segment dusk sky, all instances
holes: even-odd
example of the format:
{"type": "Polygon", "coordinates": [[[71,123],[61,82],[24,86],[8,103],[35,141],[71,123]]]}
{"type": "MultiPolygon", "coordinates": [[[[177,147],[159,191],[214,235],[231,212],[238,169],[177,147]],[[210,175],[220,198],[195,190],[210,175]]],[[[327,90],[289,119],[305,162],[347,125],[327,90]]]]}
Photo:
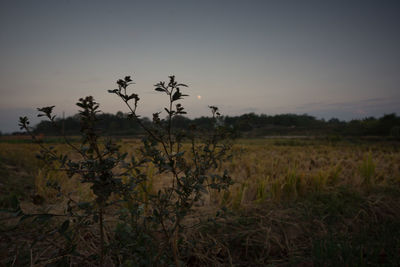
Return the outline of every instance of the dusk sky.
{"type": "Polygon", "coordinates": [[[136,83],[131,89],[140,95],[138,113],[147,116],[163,109],[166,100],[163,95],[154,91],[154,84],[173,74],[181,82],[190,85],[186,91],[190,96],[183,103],[192,118],[208,114],[207,105],[218,105],[224,115],[238,115],[251,112],[270,115],[285,113],[307,114],[326,119],[334,117],[346,120],[371,116],[379,117],[387,113],[400,113],[400,1],[284,1],[189,1],[55,1],[34,1],[2,0],[0,6],[0,132],[17,131],[18,116],[26,115],[37,123],[35,107],[54,105],[56,114],[74,115],[78,109],[75,104],[80,97],[91,95],[100,103],[102,112],[128,111],[116,96],[107,93],[107,89],[114,89],[116,80],[130,74],[136,83]]]}

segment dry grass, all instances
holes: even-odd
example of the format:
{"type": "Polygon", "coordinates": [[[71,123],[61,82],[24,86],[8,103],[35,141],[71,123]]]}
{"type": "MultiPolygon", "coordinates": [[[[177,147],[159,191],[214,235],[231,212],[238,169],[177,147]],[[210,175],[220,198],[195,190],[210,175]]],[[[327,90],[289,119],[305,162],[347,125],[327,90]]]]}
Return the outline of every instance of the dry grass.
{"type": "MultiPolygon", "coordinates": [[[[182,234],[181,255],[188,265],[239,266],[291,265],[310,266],[318,265],[333,266],[345,264],[356,265],[375,264],[381,261],[388,266],[396,266],[400,261],[400,230],[400,151],[398,143],[374,143],[356,144],[341,142],[334,145],[323,142],[302,142],[279,140],[241,140],[233,147],[233,159],[224,165],[236,183],[226,192],[209,192],[196,206],[197,212],[186,220],[187,230],[182,234]],[[229,210],[215,220],[209,220],[221,206],[229,210]]],[[[32,144],[10,144],[0,143],[0,156],[3,172],[10,176],[10,167],[18,170],[11,177],[22,175],[17,183],[1,182],[1,192],[6,192],[12,186],[19,196],[28,191],[28,195],[41,195],[46,202],[40,207],[28,203],[25,195],[22,207],[28,211],[51,208],[61,210],[65,200],[49,184],[57,182],[65,194],[72,192],[71,197],[78,201],[88,201],[94,197],[88,187],[40,164],[33,158],[38,149],[32,144]],[[33,188],[18,190],[18,185],[31,184],[33,188]]],[[[15,246],[8,247],[7,253],[1,255],[3,263],[13,261],[13,257],[24,254],[29,259],[33,257],[42,264],[53,257],[50,246],[63,246],[61,239],[43,240],[34,252],[27,250],[25,245],[31,243],[34,233],[27,224],[11,232],[2,232],[2,248],[9,242],[15,242],[15,246]]],[[[88,266],[97,262],[90,257],[98,248],[97,229],[87,226],[75,237],[78,242],[80,256],[70,256],[72,262],[85,262],[88,266]]],[[[168,177],[158,175],[153,166],[149,165],[146,170],[149,178],[148,186],[154,193],[168,183],[168,177]]],[[[122,149],[130,153],[139,145],[138,141],[124,141],[122,149]]],[[[2,220],[2,229],[8,229],[13,221],[2,220]]],[[[108,228],[108,238],[113,239],[113,230],[108,228]]],[[[111,213],[107,216],[110,222],[115,220],[111,213]]],[[[65,146],[57,144],[57,149],[66,150],[65,146]]]]}
{"type": "MultiPolygon", "coordinates": [[[[230,266],[230,261],[236,266],[263,266],[270,264],[277,266],[316,266],[322,265],[327,266],[362,265],[364,256],[364,263],[379,263],[379,258],[384,254],[388,258],[390,253],[399,253],[399,236],[391,237],[399,234],[400,216],[399,194],[396,198],[388,198],[378,194],[367,196],[344,190],[333,195],[327,194],[321,194],[289,204],[282,204],[267,202],[262,205],[248,206],[219,220],[217,224],[209,223],[187,233],[186,240],[188,240],[186,246],[190,248],[190,256],[188,260],[192,265],[203,266],[230,266]],[[343,250],[337,249],[332,256],[327,253],[327,246],[338,246],[348,242],[348,247],[342,247],[343,250]],[[351,254],[348,258],[342,258],[345,253],[351,254]],[[323,247],[317,247],[321,242],[323,247]]],[[[398,254],[383,261],[388,266],[396,266],[400,260],[398,254]]]]}
{"type": "Polygon", "coordinates": [[[234,206],[250,204],[268,199],[279,201],[284,200],[294,200],[303,195],[313,192],[319,192],[341,186],[348,186],[354,188],[361,188],[366,185],[376,185],[387,186],[400,183],[400,155],[398,148],[383,144],[364,145],[360,146],[344,144],[340,146],[319,145],[299,146],[276,146],[268,142],[260,142],[247,145],[239,145],[235,147],[233,160],[226,166],[236,183],[229,192],[220,196],[220,202],[234,206]]]}

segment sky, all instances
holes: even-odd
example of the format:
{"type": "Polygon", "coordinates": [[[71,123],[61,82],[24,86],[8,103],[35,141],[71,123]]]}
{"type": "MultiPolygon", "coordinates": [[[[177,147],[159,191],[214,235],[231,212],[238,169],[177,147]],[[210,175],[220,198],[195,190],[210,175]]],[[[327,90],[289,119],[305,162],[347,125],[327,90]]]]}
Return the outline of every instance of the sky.
{"type": "Polygon", "coordinates": [[[130,89],[141,97],[137,113],[147,116],[162,110],[168,101],[163,95],[154,91],[154,84],[168,79],[168,75],[175,75],[178,81],[190,85],[185,91],[189,96],[182,102],[191,118],[208,115],[207,105],[217,105],[224,115],[238,115],[251,112],[270,115],[286,113],[307,114],[326,119],[334,117],[344,120],[357,119],[373,116],[377,117],[394,112],[400,115],[400,1],[352,1],[348,0],[322,1],[295,0],[257,1],[188,0],[182,1],[90,1],[66,0],[36,1],[2,0],[0,4],[0,131],[4,133],[18,130],[18,116],[28,116],[33,122],[37,121],[35,108],[55,105],[55,112],[59,117],[64,112],[67,117],[78,112],[75,102],[80,98],[91,94],[99,103],[103,112],[114,113],[118,111],[128,112],[117,96],[109,94],[106,90],[116,88],[116,80],[130,74],[136,84],[130,89]]]}

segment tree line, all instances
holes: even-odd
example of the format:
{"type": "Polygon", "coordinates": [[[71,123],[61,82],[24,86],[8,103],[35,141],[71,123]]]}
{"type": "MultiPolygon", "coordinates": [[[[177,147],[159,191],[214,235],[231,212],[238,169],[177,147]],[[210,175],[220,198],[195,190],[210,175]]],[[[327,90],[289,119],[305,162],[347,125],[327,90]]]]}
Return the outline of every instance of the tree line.
{"type": "MultiPolygon", "coordinates": [[[[400,127],[400,117],[394,113],[384,115],[380,118],[370,117],[346,121],[333,118],[328,120],[320,119],[310,115],[284,114],[272,115],[248,113],[238,116],[224,116],[221,121],[232,129],[238,135],[244,137],[258,137],[272,135],[327,135],[350,136],[392,136],[399,137],[400,127]]],[[[106,135],[119,136],[139,136],[144,134],[142,128],[133,120],[126,120],[127,115],[119,111],[115,114],[103,113],[98,116],[99,121],[98,123],[99,131],[106,135]]],[[[57,136],[63,133],[66,135],[78,135],[81,129],[81,125],[79,116],[75,115],[62,119],[56,119],[57,129],[52,126],[48,121],[42,121],[34,127],[35,133],[40,134],[57,136]]],[[[175,116],[173,122],[175,129],[186,129],[191,125],[197,125],[204,128],[212,127],[212,117],[201,117],[193,119],[182,116],[175,116]]],[[[151,124],[151,120],[144,116],[141,120],[143,124],[151,124]]]]}

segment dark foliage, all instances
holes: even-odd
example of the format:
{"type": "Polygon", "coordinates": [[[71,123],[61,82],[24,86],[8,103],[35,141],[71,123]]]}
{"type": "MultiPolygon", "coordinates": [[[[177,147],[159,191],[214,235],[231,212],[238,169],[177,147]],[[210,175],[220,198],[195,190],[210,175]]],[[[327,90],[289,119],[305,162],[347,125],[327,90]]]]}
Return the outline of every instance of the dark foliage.
{"type": "MultiPolygon", "coordinates": [[[[66,196],[67,202],[64,214],[26,214],[20,207],[18,201],[13,206],[13,212],[23,220],[28,219],[47,221],[54,217],[66,217],[57,231],[67,239],[66,250],[70,252],[60,255],[63,260],[71,260],[66,255],[75,251],[77,243],[72,238],[78,232],[70,229],[71,221],[77,229],[80,224],[97,225],[99,230],[98,253],[94,255],[99,266],[106,266],[106,259],[127,264],[155,266],[159,262],[180,266],[183,258],[181,247],[182,240],[181,233],[184,227],[183,220],[192,213],[194,204],[209,190],[225,190],[233,183],[226,170],[222,170],[221,164],[230,158],[232,132],[229,127],[225,127],[217,107],[210,106],[212,117],[207,128],[203,129],[197,125],[191,125],[184,130],[175,126],[187,121],[181,116],[187,113],[180,102],[186,96],[181,89],[187,86],[176,81],[174,76],[169,76],[169,82],[161,82],[155,85],[155,90],[164,94],[168,100],[167,105],[164,109],[165,118],[161,118],[159,113],[154,113],[152,121],[141,119],[136,110],[140,98],[136,93],[128,93],[128,86],[133,83],[129,75],[117,81],[118,88],[108,92],[118,96],[129,110],[128,115],[117,113],[115,122],[140,128],[143,135],[142,143],[137,151],[133,151],[129,158],[127,152],[122,153],[120,147],[109,138],[104,140],[101,128],[109,115],[101,115],[98,104],[91,95],[81,99],[76,105],[80,108],[79,113],[71,120],[78,120],[80,143],[73,142],[65,135],[65,121],[56,120],[56,116],[52,113],[54,106],[38,108],[40,118],[45,116],[57,135],[61,135],[73,154],[60,152],[56,148],[46,145],[34,132],[27,117],[20,117],[19,127],[26,131],[41,148],[38,158],[55,170],[65,172],[69,178],[76,177],[82,183],[89,184],[94,197],[94,201],[84,202],[76,202],[69,191],[66,196]],[[106,242],[105,223],[106,208],[113,209],[119,208],[117,213],[119,220],[115,232],[117,239],[106,242]],[[170,179],[170,183],[154,193],[149,186],[149,178],[145,171],[146,168],[154,168],[165,179],[170,179]]],[[[62,188],[57,184],[48,184],[60,193],[62,188]]],[[[81,257],[78,261],[85,262],[81,257]]]]}
{"type": "MultiPolygon", "coordinates": [[[[301,115],[291,114],[283,114],[270,116],[264,114],[258,115],[253,113],[250,113],[239,116],[227,116],[221,117],[225,124],[230,126],[243,136],[253,137],[271,135],[331,135],[354,136],[390,136],[399,137],[400,117],[393,113],[385,115],[380,118],[369,117],[361,120],[342,121],[335,118],[325,121],[306,114],[301,115]]],[[[125,120],[128,115],[119,111],[115,114],[101,114],[98,116],[99,122],[99,127],[103,130],[103,134],[115,136],[126,136],[135,135],[142,136],[144,132],[137,122],[130,120],[125,120]]],[[[187,129],[191,124],[195,124],[205,128],[210,128],[212,124],[212,117],[201,117],[193,119],[183,116],[186,113],[176,114],[172,120],[173,126],[178,129],[187,129]]],[[[65,135],[78,135],[80,130],[79,117],[77,115],[64,119],[57,119],[56,124],[65,129],[65,135]]],[[[59,135],[49,121],[43,121],[35,126],[35,132],[47,135],[59,135]]],[[[147,118],[140,118],[143,124],[149,125],[151,121],[147,118]]]]}

